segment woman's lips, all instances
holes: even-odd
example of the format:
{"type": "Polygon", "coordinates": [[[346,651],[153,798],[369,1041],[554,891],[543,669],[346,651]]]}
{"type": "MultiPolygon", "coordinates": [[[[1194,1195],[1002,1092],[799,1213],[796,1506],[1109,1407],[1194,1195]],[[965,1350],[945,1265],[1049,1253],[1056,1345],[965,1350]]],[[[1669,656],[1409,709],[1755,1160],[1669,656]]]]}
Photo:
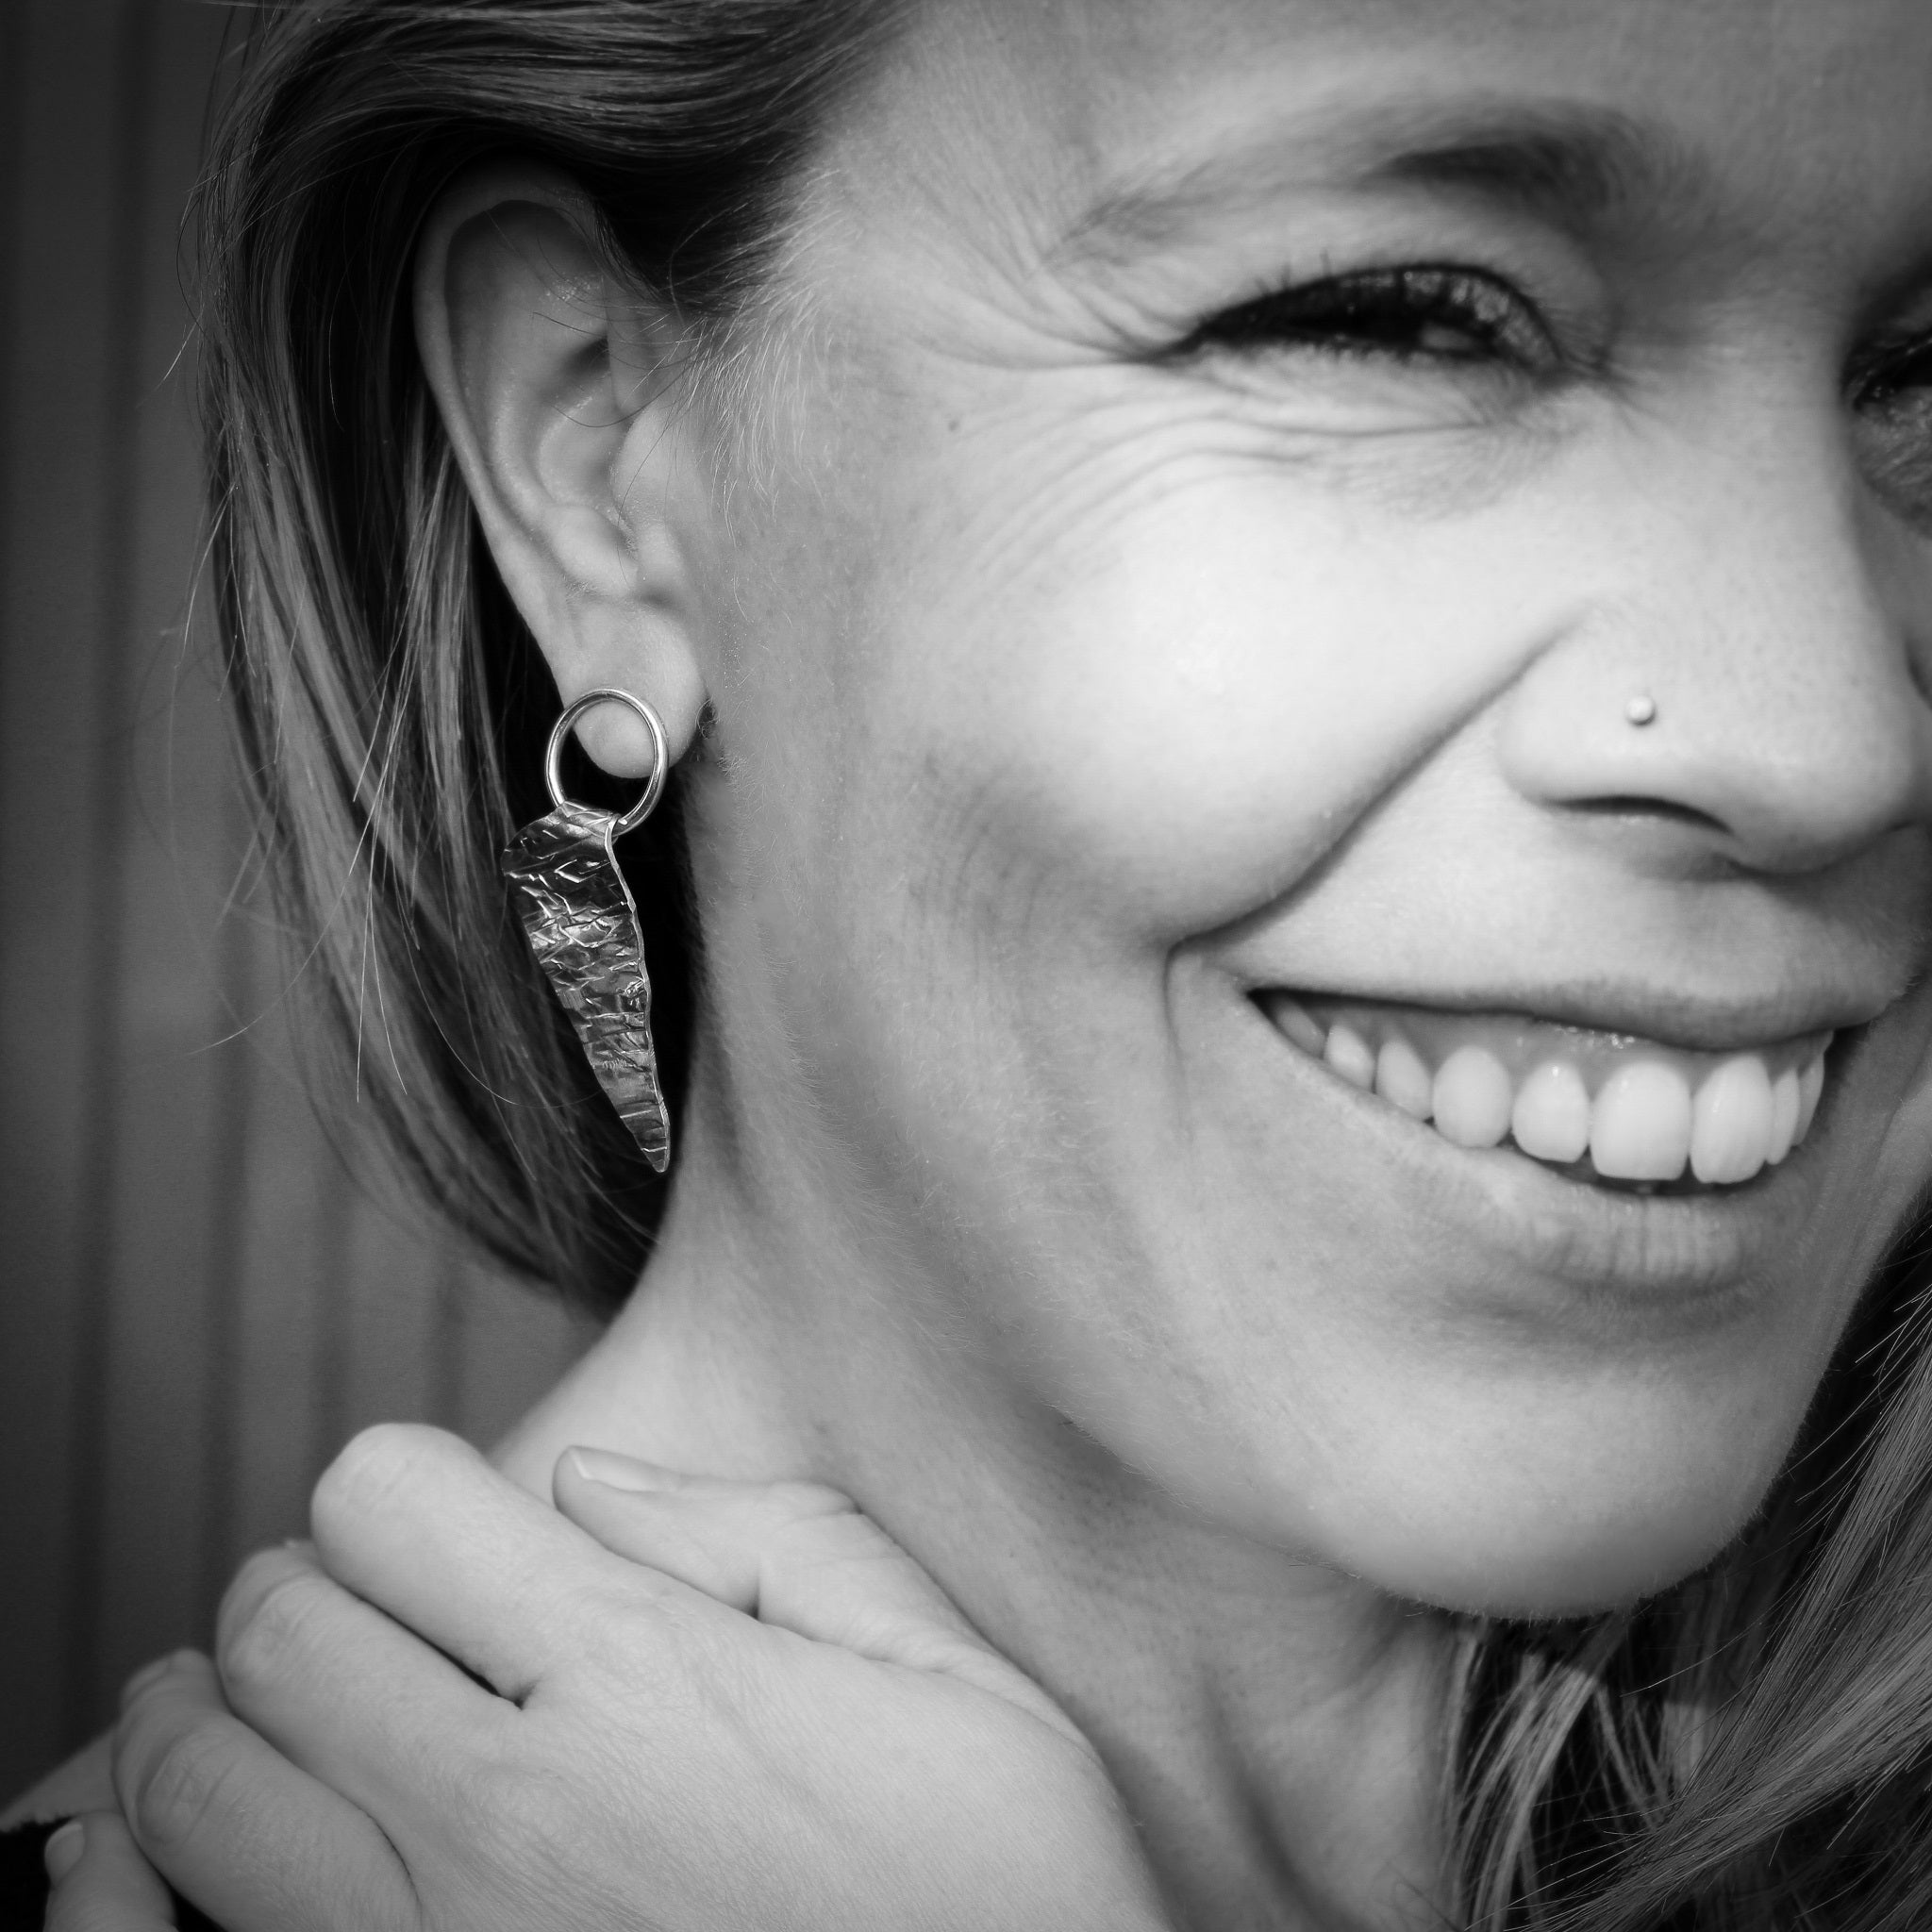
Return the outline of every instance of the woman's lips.
{"type": "Polygon", "coordinates": [[[1732,1187],[1784,1160],[1809,1130],[1824,1086],[1830,1032],[1813,1033],[1743,1051],[1701,1053],[1634,1037],[1510,1015],[1464,1014],[1430,1008],[1334,1001],[1268,989],[1256,997],[1283,1037],[1358,1090],[1369,1091],[1465,1149],[1510,1144],[1534,1159],[1589,1179],[1646,1186],[1732,1187]]]}

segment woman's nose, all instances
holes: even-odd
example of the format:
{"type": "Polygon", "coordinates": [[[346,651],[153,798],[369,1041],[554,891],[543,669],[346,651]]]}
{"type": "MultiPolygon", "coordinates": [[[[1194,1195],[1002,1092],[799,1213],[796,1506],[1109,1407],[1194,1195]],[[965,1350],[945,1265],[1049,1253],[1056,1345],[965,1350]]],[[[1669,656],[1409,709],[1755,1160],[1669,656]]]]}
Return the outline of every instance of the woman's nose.
{"type": "Polygon", "coordinates": [[[1678,472],[1655,471],[1635,515],[1616,519],[1610,587],[1533,663],[1509,695],[1500,727],[1504,773],[1521,793],[1548,807],[1617,818],[1664,839],[1680,861],[1712,860],[1765,873],[1802,874],[1830,868],[1897,828],[1932,817],[1932,708],[1925,692],[1932,663],[1932,551],[1864,490],[1842,449],[1818,436],[1810,452],[1793,450],[1787,418],[1777,448],[1737,452],[1741,460],[1716,462],[1707,449],[1678,472]]]}

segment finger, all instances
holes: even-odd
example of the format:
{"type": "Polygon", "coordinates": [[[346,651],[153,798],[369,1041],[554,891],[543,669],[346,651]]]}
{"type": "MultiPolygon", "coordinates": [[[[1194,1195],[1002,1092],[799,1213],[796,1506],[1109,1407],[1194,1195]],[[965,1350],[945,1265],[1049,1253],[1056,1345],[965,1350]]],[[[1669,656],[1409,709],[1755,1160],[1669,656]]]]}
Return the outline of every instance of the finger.
{"type": "Polygon", "coordinates": [[[111,1811],[93,1811],[70,1820],[49,1838],[44,1853],[51,1888],[44,1921],[45,1932],[170,1932],[177,1925],[167,1887],[139,1850],[122,1819],[111,1811]]]}
{"type": "Polygon", "coordinates": [[[338,1584],[298,1545],[250,1557],[224,1598],[217,1621],[217,1664],[226,1706],[289,1760],[373,1816],[398,1841],[407,1840],[420,1793],[442,1789],[456,1768],[489,1757],[516,1711],[425,1641],[338,1584]]]}
{"type": "Polygon", "coordinates": [[[553,1496],[559,1511],[625,1560],[655,1568],[748,1615],[759,1615],[762,1567],[777,1538],[794,1524],[822,1518],[856,1515],[856,1506],[838,1491],[808,1483],[752,1483],[691,1474],[593,1448],[569,1448],[553,1471],[553,1496]]]}
{"type": "Polygon", "coordinates": [[[354,1439],[317,1486],[310,1511],[317,1548],[328,1574],[472,1670],[511,1701],[522,1703],[541,1678],[593,1648],[604,1622],[593,1613],[605,1602],[630,1614],[645,1612],[656,1600],[688,1596],[687,1608],[703,1601],[649,1572],[617,1562],[552,1509],[491,1468],[473,1448],[444,1432],[415,1425],[384,1424],[354,1439]]]}
{"type": "Polygon", "coordinates": [[[368,1815],[291,1763],[227,1709],[209,1660],[185,1652],[130,1682],[114,1737],[114,1778],[136,1845],[174,1886],[230,1932],[416,1932],[415,1894],[398,1856],[368,1815]]]}
{"type": "Polygon", "coordinates": [[[921,1667],[935,1644],[987,1646],[929,1575],[844,1495],[823,1486],[803,1482],[746,1483],[687,1475],[602,1451],[577,1448],[560,1457],[552,1483],[559,1509],[616,1554],[663,1571],[762,1621],[883,1660],[921,1667]]]}
{"type": "Polygon", "coordinates": [[[1079,1735],[1050,1699],[987,1643],[926,1572],[844,1495],[817,1484],[790,1482],[752,1484],[685,1475],[602,1451],[572,1448],[559,1458],[552,1479],[558,1507],[615,1554],[652,1566],[771,1624],[887,1664],[956,1676],[1019,1704],[1061,1730],[1079,1735]]]}
{"type": "Polygon", "coordinates": [[[0,1813],[0,1832],[25,1822],[65,1818],[113,1806],[110,1740],[105,1732],[48,1774],[0,1813]]]}

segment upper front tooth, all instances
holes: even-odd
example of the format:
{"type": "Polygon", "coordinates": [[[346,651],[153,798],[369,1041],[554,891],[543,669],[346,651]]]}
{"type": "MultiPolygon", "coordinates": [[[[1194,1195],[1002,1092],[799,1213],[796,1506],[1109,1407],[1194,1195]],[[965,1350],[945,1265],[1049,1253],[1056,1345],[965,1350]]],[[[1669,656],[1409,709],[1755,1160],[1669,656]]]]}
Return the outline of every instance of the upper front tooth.
{"type": "Polygon", "coordinates": [[[1592,1111],[1591,1155],[1598,1174],[1609,1178],[1658,1181],[1675,1180],[1683,1173],[1691,1141],[1691,1102],[1687,1081],[1675,1069],[1652,1060],[1639,1060],[1618,1068],[1599,1090],[1592,1111]]]}
{"type": "Polygon", "coordinates": [[[1429,1072],[1415,1049],[1399,1035],[1392,1035],[1383,1042],[1376,1063],[1375,1090],[1379,1095],[1418,1120],[1428,1120],[1433,1109],[1433,1082],[1429,1072]]]}
{"type": "Polygon", "coordinates": [[[1590,1144],[1591,1104],[1580,1072],[1567,1060],[1553,1060],[1539,1066],[1527,1078],[1516,1097],[1511,1117],[1511,1135],[1522,1151],[1540,1159],[1564,1164],[1579,1159],[1590,1144]]]}
{"type": "Polygon", "coordinates": [[[1774,1114],[1773,1084],[1761,1058],[1748,1054],[1724,1061],[1700,1086],[1693,1104],[1690,1158],[1692,1171],[1698,1180],[1707,1183],[1738,1183],[1754,1177],[1765,1164],[1771,1141],[1774,1114]]]}
{"type": "Polygon", "coordinates": [[[1436,1126],[1447,1139],[1467,1148],[1497,1146],[1509,1127],[1514,1095],[1509,1076],[1501,1060],[1485,1047],[1472,1044],[1456,1049],[1438,1070],[1433,1083],[1432,1101],[1436,1126]]]}
{"type": "Polygon", "coordinates": [[[1337,1023],[1329,1029],[1323,1056],[1330,1067],[1352,1084],[1365,1091],[1372,1090],[1375,1082],[1376,1056],[1362,1036],[1344,1024],[1337,1023]]]}
{"type": "Polygon", "coordinates": [[[1796,1069],[1787,1069],[1773,1085],[1773,1115],[1766,1158],[1770,1164],[1779,1164],[1789,1154],[1795,1139],[1802,1104],[1799,1079],[1796,1069]]]}

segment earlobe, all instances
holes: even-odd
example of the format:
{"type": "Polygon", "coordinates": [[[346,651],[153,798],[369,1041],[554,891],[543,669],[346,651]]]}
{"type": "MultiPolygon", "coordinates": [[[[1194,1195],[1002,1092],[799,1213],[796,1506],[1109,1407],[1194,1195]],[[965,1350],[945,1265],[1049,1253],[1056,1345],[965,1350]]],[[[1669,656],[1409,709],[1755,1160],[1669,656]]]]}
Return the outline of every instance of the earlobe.
{"type": "MultiPolygon", "coordinates": [[[[588,203],[565,178],[536,167],[495,163],[458,177],[435,207],[417,247],[414,320],[422,363],[498,570],[552,670],[563,704],[594,687],[620,687],[646,699],[663,718],[675,758],[695,735],[706,696],[704,600],[691,572],[695,521],[710,513],[708,468],[690,445],[675,371],[681,332],[674,315],[609,275],[588,203]]],[[[626,711],[610,705],[585,718],[581,741],[591,757],[617,775],[641,776],[650,767],[650,745],[626,711]]]]}

